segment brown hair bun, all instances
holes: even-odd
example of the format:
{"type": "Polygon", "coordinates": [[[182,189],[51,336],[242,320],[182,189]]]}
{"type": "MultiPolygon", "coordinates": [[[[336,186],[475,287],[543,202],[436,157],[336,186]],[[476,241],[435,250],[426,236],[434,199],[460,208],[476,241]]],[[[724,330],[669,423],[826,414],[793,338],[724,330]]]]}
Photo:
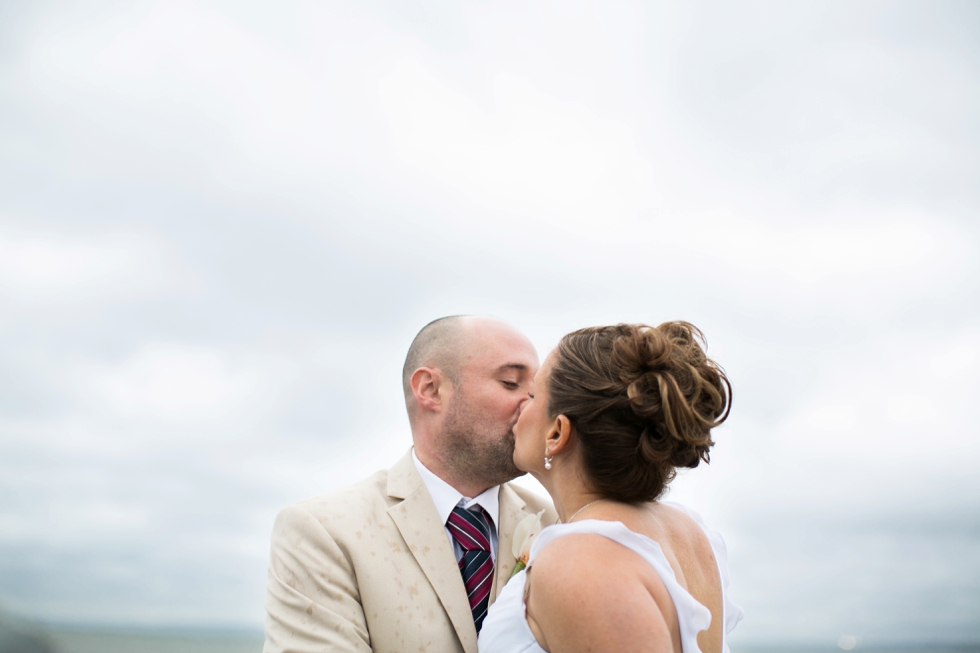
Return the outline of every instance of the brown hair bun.
{"type": "Polygon", "coordinates": [[[558,345],[549,382],[549,414],[568,416],[580,441],[584,465],[596,491],[604,497],[627,502],[649,501],[660,497],[679,467],[696,468],[701,461],[709,462],[709,449],[714,444],[709,431],[723,422],[730,412],[731,386],[722,369],[705,355],[704,335],[690,323],[677,321],[664,323],[657,327],[627,324],[583,329],[564,336],[558,345]]]}

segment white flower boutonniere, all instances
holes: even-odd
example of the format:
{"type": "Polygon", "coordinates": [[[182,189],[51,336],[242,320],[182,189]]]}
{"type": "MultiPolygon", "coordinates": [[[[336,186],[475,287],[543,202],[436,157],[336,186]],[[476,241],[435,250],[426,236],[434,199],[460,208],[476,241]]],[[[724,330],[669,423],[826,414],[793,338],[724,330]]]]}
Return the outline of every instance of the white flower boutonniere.
{"type": "Polygon", "coordinates": [[[512,577],[518,573],[526,567],[529,557],[532,540],[542,529],[542,525],[541,518],[545,511],[544,509],[535,514],[528,515],[518,523],[514,531],[512,552],[517,561],[511,576],[512,577]]]}

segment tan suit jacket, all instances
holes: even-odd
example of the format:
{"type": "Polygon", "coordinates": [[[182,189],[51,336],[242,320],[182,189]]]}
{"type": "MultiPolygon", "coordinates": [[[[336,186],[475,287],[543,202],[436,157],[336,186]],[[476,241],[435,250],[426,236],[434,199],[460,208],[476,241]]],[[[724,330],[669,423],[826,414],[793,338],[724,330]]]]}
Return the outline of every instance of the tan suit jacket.
{"type": "MultiPolygon", "coordinates": [[[[264,653],[324,653],[329,651],[391,653],[477,653],[477,635],[457,563],[447,533],[409,453],[388,471],[381,471],[359,483],[293,504],[280,511],[273,529],[266,597],[267,617],[264,653]]],[[[554,523],[558,518],[550,502],[511,484],[503,484],[499,493],[498,543],[491,600],[495,598],[513,571],[512,535],[517,522],[545,508],[544,525],[554,523]]]]}

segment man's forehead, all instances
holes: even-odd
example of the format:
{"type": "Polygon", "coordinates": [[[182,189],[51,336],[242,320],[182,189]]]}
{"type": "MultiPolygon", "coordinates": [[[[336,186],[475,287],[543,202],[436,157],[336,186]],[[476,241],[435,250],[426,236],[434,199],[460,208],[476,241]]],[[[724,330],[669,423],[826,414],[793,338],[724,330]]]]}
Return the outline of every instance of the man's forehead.
{"type": "Polygon", "coordinates": [[[515,371],[521,373],[525,373],[529,372],[533,373],[536,366],[532,367],[531,365],[524,363],[518,363],[506,363],[498,367],[496,371],[502,372],[515,371]]]}
{"type": "Polygon", "coordinates": [[[462,365],[486,374],[500,374],[504,373],[533,374],[537,371],[538,365],[537,355],[532,345],[518,335],[514,339],[495,339],[472,343],[474,345],[462,358],[462,365]]]}
{"type": "Polygon", "coordinates": [[[521,373],[526,372],[535,373],[538,368],[538,362],[534,350],[529,348],[508,348],[500,346],[490,346],[471,351],[462,358],[462,365],[481,369],[487,372],[493,373],[513,371],[521,373]]]}

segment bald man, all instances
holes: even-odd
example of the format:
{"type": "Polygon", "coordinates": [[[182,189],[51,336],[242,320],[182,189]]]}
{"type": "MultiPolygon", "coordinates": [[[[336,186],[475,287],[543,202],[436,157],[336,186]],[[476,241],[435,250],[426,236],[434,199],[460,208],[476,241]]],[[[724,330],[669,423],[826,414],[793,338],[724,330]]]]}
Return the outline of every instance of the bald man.
{"type": "Polygon", "coordinates": [[[537,352],[525,336],[505,322],[490,317],[456,316],[434,321],[422,329],[410,347],[403,371],[403,382],[414,447],[394,466],[350,487],[328,492],[284,508],[274,524],[267,584],[265,653],[321,653],[326,651],[392,653],[477,653],[477,635],[488,607],[510,576],[516,561],[512,554],[512,531],[522,518],[545,509],[544,524],[558,520],[551,503],[507,482],[522,473],[513,465],[514,427],[538,366],[537,352]]]}

